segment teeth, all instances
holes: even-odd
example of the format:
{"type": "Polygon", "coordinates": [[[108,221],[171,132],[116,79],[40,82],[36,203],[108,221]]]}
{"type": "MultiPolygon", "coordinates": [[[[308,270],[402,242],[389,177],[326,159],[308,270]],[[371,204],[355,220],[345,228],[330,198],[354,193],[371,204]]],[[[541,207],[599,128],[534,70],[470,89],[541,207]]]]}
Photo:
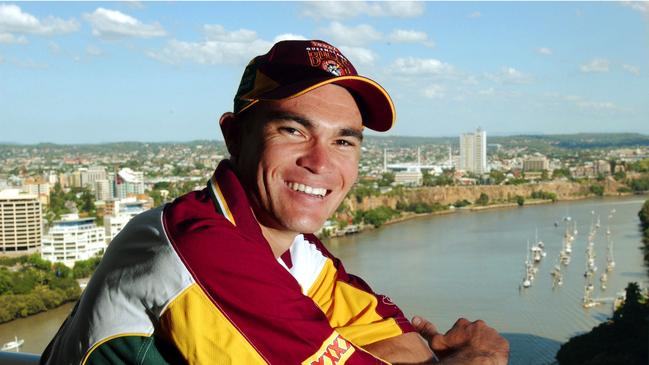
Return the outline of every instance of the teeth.
{"type": "Polygon", "coordinates": [[[291,182],[286,185],[293,190],[303,192],[310,195],[314,195],[324,197],[326,194],[327,190],[324,188],[318,188],[309,186],[302,184],[291,182]]]}

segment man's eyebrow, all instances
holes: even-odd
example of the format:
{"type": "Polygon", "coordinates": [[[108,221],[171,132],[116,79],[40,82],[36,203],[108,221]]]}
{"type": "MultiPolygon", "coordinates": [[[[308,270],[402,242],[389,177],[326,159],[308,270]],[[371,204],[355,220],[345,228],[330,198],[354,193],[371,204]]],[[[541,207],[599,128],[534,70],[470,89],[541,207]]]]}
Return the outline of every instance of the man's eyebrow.
{"type": "Polygon", "coordinates": [[[306,128],[310,129],[314,126],[313,122],[308,119],[301,116],[286,112],[280,111],[270,111],[267,116],[268,120],[291,120],[296,122],[302,125],[306,128]]]}
{"type": "Polygon", "coordinates": [[[361,143],[363,140],[363,135],[361,130],[350,128],[343,128],[340,132],[340,136],[345,137],[352,137],[357,138],[361,143]]]}
{"type": "MultiPolygon", "coordinates": [[[[304,117],[294,114],[282,111],[270,111],[267,116],[268,120],[289,120],[294,121],[308,129],[314,129],[314,123],[310,120],[304,117]]],[[[361,143],[363,140],[363,135],[361,130],[352,128],[342,128],[339,133],[339,136],[344,137],[352,137],[357,138],[361,143]]]]}

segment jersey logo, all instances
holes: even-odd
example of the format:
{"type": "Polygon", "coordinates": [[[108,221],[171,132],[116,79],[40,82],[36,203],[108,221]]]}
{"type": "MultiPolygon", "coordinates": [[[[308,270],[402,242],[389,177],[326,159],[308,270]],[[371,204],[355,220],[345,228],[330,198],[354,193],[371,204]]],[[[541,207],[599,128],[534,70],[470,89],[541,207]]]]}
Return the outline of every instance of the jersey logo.
{"type": "Polygon", "coordinates": [[[348,358],[352,355],[355,350],[352,345],[338,334],[335,331],[323,344],[319,351],[309,358],[302,364],[315,365],[341,365],[345,363],[348,358]]]}

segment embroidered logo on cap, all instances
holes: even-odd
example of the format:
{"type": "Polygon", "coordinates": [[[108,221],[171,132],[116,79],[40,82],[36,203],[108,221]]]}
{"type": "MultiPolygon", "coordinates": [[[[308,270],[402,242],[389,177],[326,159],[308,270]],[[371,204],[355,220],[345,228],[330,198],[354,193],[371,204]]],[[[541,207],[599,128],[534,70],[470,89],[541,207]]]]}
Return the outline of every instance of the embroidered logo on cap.
{"type": "Polygon", "coordinates": [[[344,76],[352,74],[350,66],[352,65],[347,58],[341,54],[338,49],[327,44],[318,42],[311,42],[312,47],[307,47],[306,50],[309,60],[311,66],[314,67],[320,68],[336,76],[344,76]]]}

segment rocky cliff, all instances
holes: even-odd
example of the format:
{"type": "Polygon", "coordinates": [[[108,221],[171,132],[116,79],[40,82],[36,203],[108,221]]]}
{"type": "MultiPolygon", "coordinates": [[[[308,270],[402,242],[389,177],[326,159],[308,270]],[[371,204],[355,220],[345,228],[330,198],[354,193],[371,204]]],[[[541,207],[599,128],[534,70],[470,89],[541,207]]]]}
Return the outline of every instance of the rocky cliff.
{"type": "MultiPolygon", "coordinates": [[[[592,183],[581,183],[566,181],[551,181],[538,183],[518,185],[486,185],[464,186],[424,187],[405,190],[400,194],[388,194],[366,197],[360,203],[353,199],[347,199],[346,204],[353,211],[360,209],[367,210],[383,206],[395,208],[398,201],[406,203],[422,202],[431,204],[436,202],[442,204],[451,204],[459,200],[466,200],[473,202],[483,193],[487,194],[491,201],[508,201],[518,195],[528,199],[533,192],[537,191],[552,192],[556,194],[558,200],[569,200],[583,198],[592,195],[589,189],[592,183]]],[[[623,185],[610,178],[598,184],[604,185],[604,195],[618,195],[617,188],[623,185]]]]}

